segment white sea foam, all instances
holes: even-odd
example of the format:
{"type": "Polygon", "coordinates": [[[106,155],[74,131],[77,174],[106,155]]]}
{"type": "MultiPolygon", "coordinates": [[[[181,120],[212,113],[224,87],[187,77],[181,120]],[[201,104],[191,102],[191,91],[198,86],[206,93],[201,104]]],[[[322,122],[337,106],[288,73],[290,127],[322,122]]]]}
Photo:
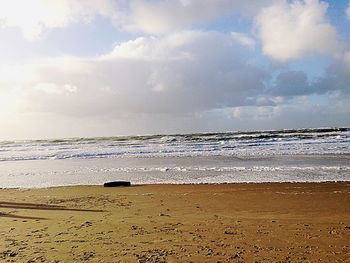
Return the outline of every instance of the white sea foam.
{"type": "Polygon", "coordinates": [[[219,156],[262,156],[285,155],[304,155],[327,154],[350,154],[350,133],[349,129],[333,130],[326,129],[320,131],[308,130],[280,131],[237,133],[196,134],[169,136],[151,136],[129,137],[97,138],[66,139],[60,140],[32,141],[4,142],[0,144],[0,161],[72,159],[107,158],[144,157],[219,156]]]}
{"type": "Polygon", "coordinates": [[[155,183],[223,183],[246,182],[287,182],[350,181],[350,130],[345,128],[339,129],[291,130],[252,132],[237,132],[202,134],[140,136],[136,137],[85,138],[31,141],[0,142],[0,187],[42,187],[64,185],[87,184],[99,184],[111,180],[128,180],[134,183],[144,184],[155,183]]]}
{"type": "Polygon", "coordinates": [[[0,187],[43,187],[69,185],[101,184],[107,181],[120,180],[130,181],[134,184],[162,184],[207,183],[272,182],[313,182],[336,181],[350,181],[350,156],[320,156],[285,156],[266,158],[235,158],[222,156],[218,157],[193,157],[139,158],[104,158],[98,159],[48,160],[5,162],[0,163],[0,187]]]}

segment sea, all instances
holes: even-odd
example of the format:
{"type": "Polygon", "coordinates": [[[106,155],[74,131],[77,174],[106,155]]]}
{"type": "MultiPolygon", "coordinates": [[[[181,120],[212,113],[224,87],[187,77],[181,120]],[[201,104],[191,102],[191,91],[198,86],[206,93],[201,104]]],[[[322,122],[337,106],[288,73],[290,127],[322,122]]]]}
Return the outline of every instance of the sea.
{"type": "Polygon", "coordinates": [[[129,181],[133,184],[198,184],[286,182],[323,182],[350,181],[350,128],[341,128],[294,129],[255,131],[240,131],[213,133],[203,133],[160,135],[81,138],[73,138],[41,140],[0,141],[0,188],[36,188],[75,185],[101,185],[105,182],[118,180],[129,181]]]}

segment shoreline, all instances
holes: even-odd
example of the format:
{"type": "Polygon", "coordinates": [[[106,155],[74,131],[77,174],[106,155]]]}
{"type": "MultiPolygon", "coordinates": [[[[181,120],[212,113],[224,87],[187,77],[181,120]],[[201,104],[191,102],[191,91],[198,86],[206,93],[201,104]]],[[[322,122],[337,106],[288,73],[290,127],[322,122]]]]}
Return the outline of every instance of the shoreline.
{"type": "Polygon", "coordinates": [[[323,153],[319,152],[305,153],[283,153],[257,154],[248,154],[244,155],[234,154],[228,154],[216,153],[218,154],[208,153],[207,154],[203,153],[179,154],[178,153],[159,155],[158,153],[155,155],[144,156],[135,154],[136,155],[107,155],[103,157],[99,156],[95,157],[88,157],[84,158],[80,157],[70,158],[54,158],[50,157],[44,158],[35,158],[29,159],[25,158],[21,159],[0,159],[0,163],[7,162],[20,162],[51,161],[62,161],[69,160],[67,161],[84,160],[114,159],[145,159],[160,158],[164,159],[169,158],[171,159],[178,158],[229,158],[241,160],[271,159],[274,158],[292,158],[290,157],[304,158],[325,157],[334,158],[341,157],[350,158],[350,152],[327,152],[323,153]]]}
{"type": "MultiPolygon", "coordinates": [[[[309,181],[295,181],[273,182],[245,182],[213,183],[163,183],[141,184],[133,184],[131,181],[131,186],[110,187],[113,188],[125,188],[147,186],[188,186],[199,185],[197,186],[206,185],[262,185],[275,185],[292,184],[290,185],[297,184],[350,184],[350,181],[346,180],[342,180],[336,181],[326,180],[328,181],[321,181],[317,182],[309,181]]],[[[50,189],[63,188],[86,187],[103,187],[103,184],[78,184],[76,185],[63,185],[59,186],[39,187],[6,187],[0,188],[0,190],[30,190],[45,189],[49,190],[50,189]]]]}
{"type": "Polygon", "coordinates": [[[19,190],[17,189],[0,189],[0,218],[2,225],[0,232],[0,261],[25,262],[29,261],[38,262],[188,262],[304,262],[321,260],[325,262],[347,261],[350,257],[350,183],[332,183],[281,183],[241,184],[141,185],[126,187],[106,188],[102,186],[76,186],[19,190]]]}
{"type": "Polygon", "coordinates": [[[203,157],[193,158],[109,158],[78,160],[49,160],[0,163],[0,171],[1,177],[0,188],[41,188],[74,185],[100,185],[109,181],[128,181],[134,184],[152,184],[159,183],[163,184],[214,183],[238,183],[289,182],[309,182],[350,181],[349,157],[314,157],[310,158],[298,157],[289,157],[253,160],[221,157],[209,158],[203,157]]]}

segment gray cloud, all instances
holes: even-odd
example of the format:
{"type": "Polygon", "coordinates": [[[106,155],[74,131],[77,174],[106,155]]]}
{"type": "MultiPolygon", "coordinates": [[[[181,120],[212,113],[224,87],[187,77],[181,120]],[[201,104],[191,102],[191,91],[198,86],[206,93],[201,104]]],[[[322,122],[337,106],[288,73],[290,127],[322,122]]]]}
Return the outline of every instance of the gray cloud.
{"type": "Polygon", "coordinates": [[[272,84],[267,90],[266,94],[272,96],[291,97],[313,95],[319,95],[337,93],[350,93],[350,64],[347,60],[347,53],[345,56],[339,59],[333,60],[331,64],[325,69],[325,73],[321,76],[317,77],[313,79],[309,79],[306,73],[302,71],[289,70],[280,72],[272,84]]]}
{"type": "Polygon", "coordinates": [[[326,70],[326,75],[318,79],[313,83],[314,89],[317,93],[333,92],[350,93],[350,60],[348,60],[348,52],[342,59],[334,61],[326,70]]]}
{"type": "Polygon", "coordinates": [[[283,96],[287,97],[292,96],[301,96],[311,94],[315,92],[310,86],[306,73],[302,71],[286,71],[280,73],[276,78],[275,82],[272,89],[268,92],[274,96],[283,96]]]}
{"type": "Polygon", "coordinates": [[[111,114],[140,113],[156,113],[181,114],[219,108],[245,105],[251,102],[247,99],[261,93],[265,87],[263,82],[269,78],[268,72],[246,62],[247,51],[232,38],[228,35],[215,32],[187,31],[160,38],[144,38],[119,44],[112,53],[97,58],[81,60],[73,58],[69,58],[60,63],[52,61],[35,69],[35,73],[38,77],[34,82],[26,83],[24,100],[28,101],[25,110],[30,111],[58,112],[69,115],[111,114]],[[76,63],[81,70],[72,68],[76,63]]]}

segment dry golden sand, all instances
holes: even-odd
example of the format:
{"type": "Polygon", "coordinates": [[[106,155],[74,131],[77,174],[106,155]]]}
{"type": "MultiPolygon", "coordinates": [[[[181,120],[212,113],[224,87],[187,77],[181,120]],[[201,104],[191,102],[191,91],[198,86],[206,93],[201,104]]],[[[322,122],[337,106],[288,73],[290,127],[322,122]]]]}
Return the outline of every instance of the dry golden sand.
{"type": "Polygon", "coordinates": [[[100,186],[60,187],[58,188],[23,190],[0,189],[0,262],[194,262],[350,262],[350,183],[294,184],[280,184],[175,185],[160,185],[138,186],[123,188],[104,188],[100,186]]]}

